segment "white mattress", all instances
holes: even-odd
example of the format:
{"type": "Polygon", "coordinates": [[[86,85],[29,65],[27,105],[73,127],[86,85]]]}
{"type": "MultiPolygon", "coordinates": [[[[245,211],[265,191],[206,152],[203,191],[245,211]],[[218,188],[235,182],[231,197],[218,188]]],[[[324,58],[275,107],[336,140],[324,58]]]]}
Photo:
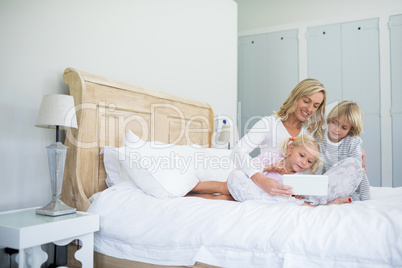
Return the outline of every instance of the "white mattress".
{"type": "Polygon", "coordinates": [[[213,265],[227,267],[390,267],[402,267],[402,188],[372,188],[372,195],[374,200],[349,204],[326,206],[311,208],[288,204],[276,204],[259,201],[249,201],[242,203],[230,201],[210,200],[194,197],[186,197],[167,199],[157,199],[145,194],[131,182],[125,182],[107,189],[95,198],[88,212],[101,214],[101,230],[95,234],[95,251],[115,257],[156,264],[169,265],[192,265],[197,261],[213,265]]]}

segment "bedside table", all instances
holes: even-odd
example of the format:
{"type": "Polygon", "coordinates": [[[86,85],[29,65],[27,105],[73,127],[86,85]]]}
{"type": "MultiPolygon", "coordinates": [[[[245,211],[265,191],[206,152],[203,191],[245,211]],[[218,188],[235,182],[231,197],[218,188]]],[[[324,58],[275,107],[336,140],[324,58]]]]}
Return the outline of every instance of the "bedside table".
{"type": "Polygon", "coordinates": [[[82,248],[75,253],[76,259],[82,262],[82,268],[89,268],[93,267],[93,244],[94,232],[99,231],[99,215],[82,212],[55,217],[39,215],[35,213],[36,208],[30,208],[19,210],[9,211],[0,213],[0,248],[7,247],[20,250],[17,259],[20,267],[40,267],[48,258],[47,253],[41,250],[41,245],[51,242],[60,246],[69,244],[72,240],[79,239],[82,243],[82,248]]]}

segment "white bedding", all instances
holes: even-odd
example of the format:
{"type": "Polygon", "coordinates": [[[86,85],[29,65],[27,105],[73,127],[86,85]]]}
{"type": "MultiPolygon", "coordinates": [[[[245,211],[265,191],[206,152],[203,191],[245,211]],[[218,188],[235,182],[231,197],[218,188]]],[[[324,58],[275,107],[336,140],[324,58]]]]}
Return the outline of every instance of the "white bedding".
{"type": "Polygon", "coordinates": [[[192,265],[197,261],[213,265],[227,267],[390,267],[402,267],[402,188],[372,188],[372,195],[374,200],[342,205],[325,206],[312,208],[288,204],[274,204],[261,201],[249,201],[242,203],[229,201],[211,200],[194,197],[182,197],[166,199],[158,199],[146,194],[131,182],[127,181],[107,189],[95,198],[88,212],[101,214],[101,229],[95,235],[95,250],[106,255],[149,263],[167,265],[192,265]]]}

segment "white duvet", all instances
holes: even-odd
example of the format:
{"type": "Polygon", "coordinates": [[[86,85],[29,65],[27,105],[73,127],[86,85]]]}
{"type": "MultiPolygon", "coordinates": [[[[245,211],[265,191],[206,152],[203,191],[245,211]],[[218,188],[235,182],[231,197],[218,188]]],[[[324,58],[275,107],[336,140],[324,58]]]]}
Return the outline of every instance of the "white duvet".
{"type": "Polygon", "coordinates": [[[230,201],[210,200],[194,197],[185,197],[166,199],[158,199],[145,194],[131,182],[125,182],[107,189],[95,198],[88,212],[101,214],[101,230],[95,234],[95,251],[115,257],[156,264],[169,265],[193,265],[196,261],[223,267],[382,267],[402,267],[402,188],[372,188],[373,200],[342,205],[336,205],[311,208],[288,204],[274,204],[261,201],[249,201],[242,203],[230,201]]]}

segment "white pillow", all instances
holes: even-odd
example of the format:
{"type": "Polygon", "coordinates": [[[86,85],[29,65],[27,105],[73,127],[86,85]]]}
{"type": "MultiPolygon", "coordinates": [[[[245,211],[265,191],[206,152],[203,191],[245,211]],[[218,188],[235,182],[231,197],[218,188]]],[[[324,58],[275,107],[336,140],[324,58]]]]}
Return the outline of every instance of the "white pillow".
{"type": "Polygon", "coordinates": [[[126,156],[127,151],[127,147],[122,147],[118,149],[121,155],[125,155],[124,159],[120,160],[121,165],[125,171],[129,174],[130,178],[134,181],[136,185],[146,193],[155,197],[160,198],[164,198],[175,197],[171,193],[166,190],[154,177],[147,168],[141,167],[140,162],[131,161],[129,152],[126,156]]]}
{"type": "Polygon", "coordinates": [[[193,157],[195,147],[188,145],[173,145],[160,142],[144,142],[129,130],[124,135],[123,145],[126,145],[118,150],[127,157],[122,163],[125,168],[128,172],[132,180],[145,192],[158,198],[183,196],[193,189],[199,181],[195,175],[193,157]]]}
{"type": "MultiPolygon", "coordinates": [[[[104,165],[107,176],[105,180],[107,186],[110,187],[123,181],[132,180],[128,173],[127,170],[122,167],[120,160],[124,160],[126,156],[124,151],[119,152],[119,148],[108,146],[104,146],[101,150],[100,154],[104,154],[104,165]]],[[[127,131],[123,138],[123,145],[128,143],[133,148],[142,147],[146,142],[142,140],[137,136],[130,131],[127,131]]]]}
{"type": "Polygon", "coordinates": [[[227,181],[229,173],[236,168],[230,158],[231,151],[224,149],[206,148],[202,148],[198,145],[175,145],[158,142],[145,142],[128,129],[123,139],[123,147],[118,149],[121,160],[120,162],[131,179],[146,193],[159,198],[176,197],[185,195],[194,188],[199,181],[227,181]]]}
{"type": "Polygon", "coordinates": [[[99,154],[103,154],[104,158],[104,165],[107,176],[105,181],[108,187],[112,187],[114,185],[123,181],[131,180],[128,174],[125,170],[124,170],[120,164],[119,158],[119,153],[118,148],[108,146],[104,146],[99,154]]]}
{"type": "Polygon", "coordinates": [[[226,149],[208,148],[200,148],[195,150],[194,158],[195,164],[195,174],[200,182],[209,181],[219,181],[223,182],[227,181],[229,175],[235,168],[234,162],[231,160],[230,155],[232,151],[226,149]]]}
{"type": "Polygon", "coordinates": [[[124,136],[123,137],[122,147],[126,146],[134,149],[137,148],[139,148],[145,145],[146,143],[147,142],[143,140],[132,132],[131,130],[127,130],[124,136]]]}

